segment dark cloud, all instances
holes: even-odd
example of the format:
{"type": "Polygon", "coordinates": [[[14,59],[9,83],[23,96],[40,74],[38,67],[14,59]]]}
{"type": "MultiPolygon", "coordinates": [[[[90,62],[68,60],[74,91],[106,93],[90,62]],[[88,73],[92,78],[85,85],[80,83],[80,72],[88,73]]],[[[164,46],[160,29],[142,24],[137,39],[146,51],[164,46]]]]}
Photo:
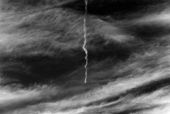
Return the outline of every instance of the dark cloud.
{"type": "MultiPolygon", "coordinates": [[[[164,0],[155,0],[157,1],[151,0],[143,0],[139,1],[133,0],[107,0],[109,1],[101,0],[89,0],[88,7],[88,13],[93,15],[104,16],[110,15],[114,19],[126,19],[135,17],[144,15],[145,14],[156,11],[162,10],[162,6],[164,3],[168,3],[164,0]]],[[[65,7],[84,12],[84,4],[83,0],[82,1],[76,0],[75,1],[62,5],[65,7]]]]}

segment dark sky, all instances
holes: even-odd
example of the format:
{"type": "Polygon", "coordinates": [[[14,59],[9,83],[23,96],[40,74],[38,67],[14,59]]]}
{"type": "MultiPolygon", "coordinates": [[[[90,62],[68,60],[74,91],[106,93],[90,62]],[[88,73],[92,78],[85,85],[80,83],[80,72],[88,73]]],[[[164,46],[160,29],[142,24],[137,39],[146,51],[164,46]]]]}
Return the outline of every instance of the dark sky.
{"type": "Polygon", "coordinates": [[[169,1],[165,0],[88,0],[88,9],[86,18],[88,61],[88,75],[87,84],[84,84],[84,76],[85,54],[82,48],[83,44],[84,28],[83,24],[85,9],[85,5],[83,0],[0,0],[0,113],[5,114],[71,114],[128,114],[132,113],[137,114],[142,114],[146,112],[146,114],[169,114],[169,105],[163,105],[170,102],[168,95],[169,83],[169,42],[170,21],[169,1]],[[163,106],[162,110],[158,106],[163,106]]]}

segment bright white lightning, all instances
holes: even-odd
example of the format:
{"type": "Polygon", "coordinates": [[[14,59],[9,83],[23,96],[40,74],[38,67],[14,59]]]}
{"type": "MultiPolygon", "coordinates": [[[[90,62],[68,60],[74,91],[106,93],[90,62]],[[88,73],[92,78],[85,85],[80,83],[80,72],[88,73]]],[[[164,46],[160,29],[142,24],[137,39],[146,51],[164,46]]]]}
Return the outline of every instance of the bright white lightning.
{"type": "Polygon", "coordinates": [[[87,82],[88,70],[87,66],[88,68],[88,56],[87,43],[87,12],[88,0],[84,0],[85,4],[85,9],[84,22],[83,26],[84,36],[83,49],[85,53],[85,66],[84,64],[85,72],[85,77],[84,81],[85,85],[87,82]]]}

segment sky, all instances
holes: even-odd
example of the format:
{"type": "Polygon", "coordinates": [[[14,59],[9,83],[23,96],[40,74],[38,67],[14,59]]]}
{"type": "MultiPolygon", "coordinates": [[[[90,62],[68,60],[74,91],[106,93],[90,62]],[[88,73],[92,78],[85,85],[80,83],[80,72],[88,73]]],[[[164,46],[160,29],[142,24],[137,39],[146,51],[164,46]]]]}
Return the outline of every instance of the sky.
{"type": "Polygon", "coordinates": [[[168,0],[143,0],[139,1],[135,0],[88,0],[87,9],[87,14],[85,17],[85,6],[84,1],[74,0],[18,0],[0,0],[0,113],[3,114],[161,114],[170,114],[169,84],[170,80],[169,73],[170,75],[170,52],[169,41],[170,33],[170,12],[168,0]],[[84,37],[87,41],[86,48],[88,52],[87,83],[84,83],[85,73],[84,64],[85,66],[85,53],[83,49],[84,37]]]}

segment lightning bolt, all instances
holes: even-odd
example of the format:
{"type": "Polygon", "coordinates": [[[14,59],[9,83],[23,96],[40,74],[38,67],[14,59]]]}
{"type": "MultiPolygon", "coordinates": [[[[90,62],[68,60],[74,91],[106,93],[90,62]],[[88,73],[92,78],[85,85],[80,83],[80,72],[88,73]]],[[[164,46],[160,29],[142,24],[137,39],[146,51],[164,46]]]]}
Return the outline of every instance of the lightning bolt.
{"type": "Polygon", "coordinates": [[[83,48],[85,55],[85,66],[84,64],[85,72],[85,76],[84,83],[86,84],[87,83],[88,71],[88,56],[87,43],[87,12],[88,8],[87,10],[88,4],[88,0],[84,0],[85,4],[85,8],[84,21],[83,27],[84,29],[83,28],[84,33],[84,37],[83,48]]]}

